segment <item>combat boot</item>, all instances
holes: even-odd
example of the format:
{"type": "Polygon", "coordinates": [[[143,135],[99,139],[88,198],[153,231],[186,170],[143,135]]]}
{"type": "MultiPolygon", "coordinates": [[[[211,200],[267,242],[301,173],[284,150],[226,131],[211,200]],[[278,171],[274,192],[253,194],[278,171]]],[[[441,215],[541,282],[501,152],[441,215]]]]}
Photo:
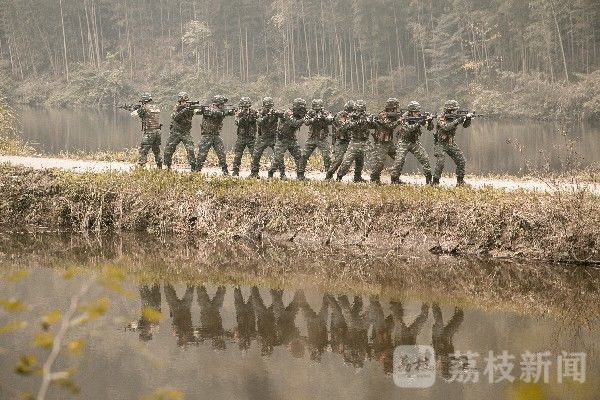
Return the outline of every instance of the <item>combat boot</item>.
{"type": "Polygon", "coordinates": [[[232,176],[238,177],[239,175],[239,169],[233,169],[232,174],[232,176]]]}
{"type": "Polygon", "coordinates": [[[374,184],[380,185],[381,183],[381,181],[380,176],[375,175],[371,175],[370,178],[370,182],[374,184]]]}
{"type": "Polygon", "coordinates": [[[330,181],[333,177],[333,173],[327,172],[325,178],[326,181],[330,181]]]}
{"type": "Polygon", "coordinates": [[[280,180],[285,181],[289,180],[288,179],[286,175],[284,174],[280,174],[280,180]]]}
{"type": "Polygon", "coordinates": [[[466,184],[465,180],[464,182],[464,178],[465,177],[457,176],[457,186],[456,184],[457,188],[459,186],[465,186],[466,184]]]}
{"type": "Polygon", "coordinates": [[[337,175],[336,180],[337,182],[341,182],[343,178],[343,176],[337,175]]]}
{"type": "Polygon", "coordinates": [[[363,179],[362,176],[355,176],[353,180],[354,183],[364,183],[367,181],[363,179]]]}
{"type": "Polygon", "coordinates": [[[438,186],[440,183],[440,178],[434,177],[432,179],[431,185],[434,186],[438,186]]]}
{"type": "Polygon", "coordinates": [[[271,179],[273,178],[274,172],[275,171],[269,170],[268,173],[268,178],[271,179]]]}
{"type": "Polygon", "coordinates": [[[161,170],[163,166],[162,162],[158,162],[157,165],[157,169],[161,170]]]}
{"type": "Polygon", "coordinates": [[[253,179],[259,179],[259,174],[256,172],[251,172],[249,176],[248,177],[248,178],[253,179]]]}
{"type": "Polygon", "coordinates": [[[398,185],[404,184],[400,179],[399,177],[393,176],[391,178],[391,184],[398,185]]]}
{"type": "Polygon", "coordinates": [[[303,174],[305,173],[298,173],[297,176],[297,180],[300,181],[305,181],[306,179],[305,175],[303,174]]]}
{"type": "Polygon", "coordinates": [[[432,176],[431,173],[426,173],[425,176],[426,180],[426,184],[428,185],[431,184],[432,180],[432,176]]]}
{"type": "Polygon", "coordinates": [[[227,168],[225,166],[223,169],[222,167],[222,172],[223,176],[229,176],[229,172],[227,168]]]}

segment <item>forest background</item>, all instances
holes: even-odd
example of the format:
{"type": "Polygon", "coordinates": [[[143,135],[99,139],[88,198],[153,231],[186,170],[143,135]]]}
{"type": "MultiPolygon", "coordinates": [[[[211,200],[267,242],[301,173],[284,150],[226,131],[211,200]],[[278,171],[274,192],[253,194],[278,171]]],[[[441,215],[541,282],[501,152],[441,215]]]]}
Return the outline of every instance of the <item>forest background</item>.
{"type": "Polygon", "coordinates": [[[246,94],[256,101],[267,95],[275,97],[280,107],[295,97],[324,98],[329,109],[339,110],[347,98],[365,98],[374,112],[390,95],[405,103],[416,98],[429,110],[436,111],[446,98],[455,98],[479,112],[511,117],[531,117],[541,119],[597,119],[600,115],[600,0],[240,0],[218,1],[194,0],[0,0],[0,96],[16,103],[61,106],[112,106],[137,99],[141,91],[150,91],[159,102],[171,105],[177,92],[187,90],[194,99],[205,101],[219,92],[234,100],[246,94]]]}

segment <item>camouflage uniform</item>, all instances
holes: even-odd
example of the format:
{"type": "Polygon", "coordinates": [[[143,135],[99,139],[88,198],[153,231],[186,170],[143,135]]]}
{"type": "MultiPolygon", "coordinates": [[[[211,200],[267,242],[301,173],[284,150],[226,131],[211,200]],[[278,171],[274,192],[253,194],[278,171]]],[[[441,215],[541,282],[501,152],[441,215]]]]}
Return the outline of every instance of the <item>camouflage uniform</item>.
{"type": "Polygon", "coordinates": [[[136,110],[132,111],[131,115],[141,118],[142,122],[142,129],[143,135],[141,143],[140,142],[138,165],[143,167],[146,163],[148,154],[151,149],[153,152],[156,164],[158,168],[162,168],[162,162],[160,152],[161,138],[160,109],[156,104],[151,104],[152,100],[150,95],[146,93],[142,95],[142,106],[136,110]]]}
{"type": "MultiPolygon", "coordinates": [[[[349,128],[352,127],[350,116],[354,106],[354,102],[350,101],[346,103],[345,110],[340,112],[335,115],[333,123],[332,143],[334,147],[334,160],[331,166],[327,171],[325,180],[329,180],[332,179],[342,162],[350,142],[350,135],[349,128]]],[[[364,157],[359,157],[355,159],[354,177],[355,181],[361,180],[361,176],[364,165],[364,157]]]]}
{"type": "Polygon", "coordinates": [[[373,134],[374,143],[373,144],[373,158],[371,176],[371,182],[380,183],[381,173],[384,169],[386,155],[394,159],[396,156],[396,148],[394,142],[394,130],[400,123],[400,119],[398,114],[395,110],[397,109],[397,100],[393,99],[389,99],[390,107],[386,107],[386,110],[380,112],[375,121],[375,131],[373,134]]]}
{"type": "Polygon", "coordinates": [[[173,108],[171,116],[170,134],[164,152],[164,161],[167,168],[171,169],[172,157],[178,144],[183,142],[192,171],[194,171],[196,162],[194,151],[194,143],[190,132],[192,127],[192,117],[200,111],[189,107],[187,95],[182,92],[180,95],[180,100],[173,108]]]}
{"type": "Polygon", "coordinates": [[[343,177],[347,174],[354,161],[360,158],[364,159],[368,144],[369,130],[374,127],[372,116],[366,114],[365,108],[367,107],[358,102],[357,103],[357,111],[351,115],[347,128],[349,130],[351,139],[348,147],[346,151],[342,162],[337,173],[337,180],[341,181],[343,177]]]}
{"type": "Polygon", "coordinates": [[[421,133],[421,127],[426,127],[430,132],[433,128],[433,122],[431,117],[425,118],[420,121],[411,123],[407,118],[420,116],[420,105],[414,101],[409,104],[409,111],[402,116],[400,127],[400,139],[397,145],[397,157],[392,170],[392,183],[400,183],[400,176],[405,162],[406,156],[409,152],[413,154],[422,166],[424,175],[425,175],[427,184],[431,183],[431,168],[428,154],[422,145],[419,140],[421,133]]]}
{"type": "Polygon", "coordinates": [[[235,122],[238,127],[237,130],[237,138],[235,146],[235,156],[232,167],[233,175],[238,176],[244,150],[248,148],[249,153],[252,155],[254,151],[257,128],[257,118],[258,116],[257,111],[249,107],[250,100],[248,98],[247,103],[241,101],[240,105],[244,104],[243,108],[240,109],[236,115],[235,122]]]}
{"type": "Polygon", "coordinates": [[[458,104],[454,101],[448,101],[443,114],[438,119],[436,126],[436,131],[434,135],[434,155],[436,159],[436,164],[433,175],[433,185],[439,184],[440,177],[444,168],[445,154],[448,154],[456,164],[456,170],[457,184],[464,184],[465,167],[466,161],[461,149],[457,146],[454,139],[458,126],[462,124],[463,128],[468,128],[471,124],[471,117],[461,117],[453,119],[446,117],[447,114],[451,114],[458,109],[458,104]],[[447,104],[453,102],[452,107],[456,104],[456,108],[448,108],[447,104]]]}
{"type": "Polygon", "coordinates": [[[226,176],[228,172],[226,161],[225,148],[220,134],[223,124],[224,117],[233,115],[235,110],[225,110],[222,106],[227,101],[217,100],[216,97],[214,103],[209,107],[202,110],[203,120],[201,126],[202,136],[200,140],[196,165],[197,171],[201,171],[211,146],[216,153],[219,160],[219,165],[226,176]]]}
{"type": "MultiPolygon", "coordinates": [[[[272,110],[272,98],[271,103],[263,101],[264,107],[260,111],[257,118],[258,132],[258,136],[252,157],[251,172],[251,177],[258,177],[261,157],[266,148],[271,148],[274,153],[277,134],[279,118],[284,113],[272,110]]],[[[285,171],[284,166],[281,166],[280,173],[281,176],[285,176],[285,171]]],[[[272,164],[274,161],[273,156],[271,162],[272,164]]]]}
{"type": "MultiPolygon", "coordinates": [[[[274,160],[269,171],[270,178],[277,170],[281,171],[284,165],[284,155],[288,150],[294,159],[297,170],[302,156],[300,148],[297,142],[296,133],[300,128],[304,122],[304,118],[306,114],[305,109],[305,104],[304,100],[296,99],[294,102],[294,107],[286,112],[281,119],[281,123],[280,128],[275,146],[274,155],[274,160]],[[296,104],[303,104],[303,106],[296,106],[296,104]]],[[[281,179],[285,179],[285,175],[280,175],[281,179]]]]}
{"type": "Polygon", "coordinates": [[[309,128],[309,137],[305,144],[297,174],[299,179],[305,179],[305,171],[308,160],[316,148],[320,149],[323,159],[325,172],[331,167],[331,161],[328,141],[329,131],[329,127],[333,121],[333,116],[326,110],[322,109],[322,100],[314,100],[313,107],[307,114],[305,118],[305,123],[309,128]]]}

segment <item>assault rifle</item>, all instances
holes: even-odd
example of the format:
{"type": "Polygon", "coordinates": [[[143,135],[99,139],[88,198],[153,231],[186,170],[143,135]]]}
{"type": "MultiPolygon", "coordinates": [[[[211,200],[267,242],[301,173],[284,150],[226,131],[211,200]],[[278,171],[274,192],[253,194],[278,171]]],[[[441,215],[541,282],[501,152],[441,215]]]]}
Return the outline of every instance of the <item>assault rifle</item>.
{"type": "Polygon", "coordinates": [[[263,117],[272,116],[277,116],[278,118],[282,118],[285,114],[285,112],[283,111],[271,109],[265,114],[261,113],[261,114],[263,117]]]}
{"type": "Polygon", "coordinates": [[[453,113],[443,114],[443,117],[452,120],[459,118],[463,118],[466,119],[467,115],[471,113],[471,118],[476,118],[486,116],[483,114],[477,114],[473,111],[465,110],[457,110],[457,111],[453,113]]]}
{"type": "Polygon", "coordinates": [[[130,112],[136,111],[142,107],[143,105],[143,103],[138,103],[140,104],[126,104],[118,106],[115,107],[118,109],[122,109],[126,110],[130,112]]]}
{"type": "Polygon", "coordinates": [[[438,115],[433,115],[429,112],[425,112],[417,116],[407,116],[403,119],[410,124],[421,123],[425,121],[432,120],[438,117],[438,115]]]}

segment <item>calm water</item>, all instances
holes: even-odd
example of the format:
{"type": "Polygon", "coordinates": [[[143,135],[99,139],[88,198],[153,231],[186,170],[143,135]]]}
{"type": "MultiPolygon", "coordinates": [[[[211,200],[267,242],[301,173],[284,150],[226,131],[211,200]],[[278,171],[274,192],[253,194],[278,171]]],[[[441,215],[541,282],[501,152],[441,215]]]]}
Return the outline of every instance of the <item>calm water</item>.
{"type": "MultiPolygon", "coordinates": [[[[128,278],[124,286],[134,294],[129,298],[109,291],[110,307],[107,316],[84,329],[85,347],[80,358],[62,357],[57,367],[77,364],[76,382],[82,387],[82,399],[138,399],[160,387],[171,386],[183,392],[186,399],[450,399],[596,399],[600,389],[600,338],[597,319],[588,320],[588,326],[574,326],[572,321],[501,311],[484,310],[475,304],[460,305],[450,292],[442,304],[407,299],[402,301],[355,292],[330,291],[309,286],[273,290],[266,284],[234,286],[209,282],[186,284],[172,272],[173,279],[151,281],[128,278]],[[395,383],[394,350],[398,345],[433,345],[438,360],[435,369],[436,380],[432,387],[420,389],[402,388],[395,383]],[[547,384],[527,385],[518,382],[520,356],[527,351],[552,353],[547,384]],[[562,351],[587,353],[585,383],[557,384],[556,356],[562,351]],[[490,351],[498,354],[505,350],[516,356],[515,383],[488,383],[483,357],[490,351]],[[454,351],[479,353],[480,383],[450,383],[454,351]],[[160,322],[144,318],[141,310],[149,307],[162,312],[160,322]]],[[[67,249],[36,249],[23,263],[4,257],[2,267],[12,270],[26,268],[30,274],[18,283],[1,283],[0,298],[18,297],[32,308],[18,317],[32,321],[31,332],[0,336],[0,399],[15,398],[18,392],[34,389],[36,379],[17,376],[11,373],[19,355],[29,350],[36,316],[53,309],[66,309],[72,296],[90,276],[84,274],[66,281],[57,269],[48,268],[43,254],[61,251],[64,259],[78,259],[82,264],[107,257],[97,249],[71,255],[67,249]]],[[[125,250],[116,259],[135,264],[143,255],[125,250]]],[[[177,264],[152,265],[153,270],[168,271],[177,264]]],[[[98,286],[94,286],[89,297],[108,295],[98,286]]],[[[66,398],[65,392],[52,388],[50,398],[66,398]]],[[[0,312],[0,326],[8,318],[0,312]]],[[[395,299],[403,296],[402,291],[391,294],[395,299]]]]}
{"type": "MultiPolygon", "coordinates": [[[[551,169],[559,171],[568,155],[576,155],[576,159],[585,164],[595,161],[600,161],[600,124],[580,123],[567,125],[555,123],[527,121],[496,121],[480,119],[474,121],[472,127],[459,133],[457,141],[464,151],[468,161],[468,173],[481,174],[496,173],[522,174],[528,172],[528,167],[541,168],[548,164],[551,169]],[[574,151],[566,150],[572,139],[574,151]]],[[[99,110],[75,110],[25,108],[21,109],[23,133],[26,139],[32,142],[39,148],[51,154],[62,151],[85,150],[89,151],[102,150],[119,150],[138,146],[140,137],[140,126],[139,119],[131,118],[127,112],[115,109],[99,110]]],[[[235,142],[235,126],[231,118],[226,118],[223,136],[227,148],[231,149],[235,142]]],[[[431,133],[423,134],[423,143],[433,158],[433,141],[431,133]]],[[[168,136],[169,113],[163,111],[163,146],[168,136]]],[[[200,135],[200,118],[194,121],[193,132],[196,143],[200,135]]],[[[409,171],[417,171],[415,160],[409,155],[407,167],[409,171]]],[[[303,127],[298,140],[303,143],[306,137],[306,127],[303,127]]]]}

